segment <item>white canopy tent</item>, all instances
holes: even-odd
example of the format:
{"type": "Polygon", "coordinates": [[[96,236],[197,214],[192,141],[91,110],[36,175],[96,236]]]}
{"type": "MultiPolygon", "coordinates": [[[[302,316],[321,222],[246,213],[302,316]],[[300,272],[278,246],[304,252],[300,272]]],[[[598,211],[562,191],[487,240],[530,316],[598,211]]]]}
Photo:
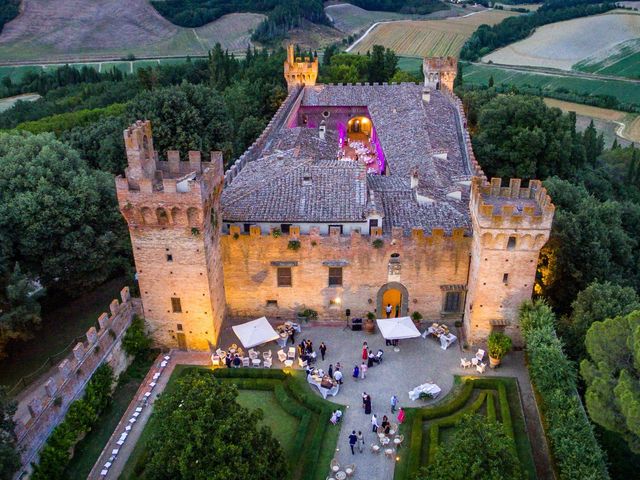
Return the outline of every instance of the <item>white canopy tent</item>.
{"type": "Polygon", "coordinates": [[[231,327],[245,348],[251,348],[278,339],[279,335],[273,328],[265,317],[262,317],[255,320],[239,325],[231,327]]]}
{"type": "Polygon", "coordinates": [[[421,334],[414,324],[410,317],[397,317],[399,318],[377,319],[377,324],[383,337],[387,340],[398,340],[419,337],[421,334]]]}

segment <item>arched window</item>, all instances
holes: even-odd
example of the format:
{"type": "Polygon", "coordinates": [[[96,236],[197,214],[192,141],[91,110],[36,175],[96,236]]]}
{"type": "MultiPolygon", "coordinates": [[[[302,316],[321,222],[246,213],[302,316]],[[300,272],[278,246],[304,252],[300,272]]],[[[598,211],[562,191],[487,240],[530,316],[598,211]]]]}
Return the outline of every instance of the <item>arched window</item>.
{"type": "Polygon", "coordinates": [[[508,240],[507,246],[507,250],[513,250],[516,248],[516,244],[517,240],[515,236],[510,236],[508,240]]]}
{"type": "Polygon", "coordinates": [[[143,207],[141,210],[141,214],[144,222],[146,224],[154,224],[156,220],[156,219],[153,214],[151,209],[147,207],[143,207]]]}
{"type": "Polygon", "coordinates": [[[166,225],[170,222],[169,221],[167,213],[165,209],[160,207],[156,209],[157,222],[161,225],[166,225]]]}

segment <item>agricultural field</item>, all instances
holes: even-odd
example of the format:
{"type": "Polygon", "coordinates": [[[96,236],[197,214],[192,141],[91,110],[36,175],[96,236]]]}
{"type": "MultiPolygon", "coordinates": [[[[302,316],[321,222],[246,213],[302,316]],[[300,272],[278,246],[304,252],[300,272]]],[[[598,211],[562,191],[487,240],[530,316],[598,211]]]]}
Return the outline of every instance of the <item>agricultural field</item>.
{"type": "Polygon", "coordinates": [[[350,51],[354,53],[365,53],[377,44],[393,49],[398,55],[423,57],[428,56],[458,56],[464,43],[481,24],[493,25],[510,16],[517,15],[519,13],[496,10],[485,10],[472,14],[457,18],[442,20],[411,21],[411,20],[380,24],[375,28],[350,51]]]}
{"type": "Polygon", "coordinates": [[[593,120],[595,126],[598,131],[603,133],[605,138],[605,144],[608,148],[613,142],[617,138],[618,143],[625,146],[633,142],[640,142],[640,116],[616,110],[602,108],[549,98],[544,99],[546,106],[559,108],[564,112],[576,112],[576,123],[578,130],[583,131],[589,124],[593,120]]]}
{"type": "Polygon", "coordinates": [[[624,103],[640,105],[640,88],[628,81],[592,79],[542,73],[534,73],[493,66],[472,64],[464,66],[463,79],[465,83],[483,85],[487,85],[490,77],[494,77],[494,83],[497,87],[502,84],[515,86],[520,88],[531,87],[538,89],[543,96],[554,96],[553,93],[559,90],[563,92],[575,92],[579,94],[594,95],[608,95],[616,98],[619,102],[624,103]]]}
{"type": "Polygon", "coordinates": [[[217,42],[231,51],[244,51],[249,43],[251,31],[266,17],[259,14],[248,13],[227,15],[199,28],[184,28],[173,25],[157,13],[146,0],[132,0],[125,2],[118,0],[58,0],[54,2],[47,0],[23,0],[23,13],[5,26],[0,37],[0,62],[17,62],[34,61],[59,62],[121,58],[131,54],[140,57],[157,57],[179,55],[203,55],[217,42]]]}
{"type": "Polygon", "coordinates": [[[571,67],[571,69],[592,73],[640,79],[640,38],[635,38],[617,45],[606,55],[599,55],[594,58],[588,58],[579,62],[571,67]]]}
{"type": "Polygon", "coordinates": [[[550,68],[570,71],[576,64],[585,66],[605,62],[604,69],[608,64],[608,57],[614,56],[614,65],[609,73],[613,74],[619,70],[631,74],[639,69],[636,53],[640,52],[640,42],[629,42],[640,37],[640,14],[621,10],[615,10],[609,13],[549,24],[538,28],[535,33],[527,38],[497,50],[483,57],[483,62],[491,62],[496,64],[550,68]]]}

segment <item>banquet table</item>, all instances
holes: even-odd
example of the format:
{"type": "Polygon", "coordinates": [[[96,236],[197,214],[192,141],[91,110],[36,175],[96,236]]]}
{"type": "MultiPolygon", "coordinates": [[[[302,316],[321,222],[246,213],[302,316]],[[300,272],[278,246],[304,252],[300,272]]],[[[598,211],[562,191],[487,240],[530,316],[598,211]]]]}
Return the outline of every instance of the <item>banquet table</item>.
{"type": "Polygon", "coordinates": [[[326,388],[322,386],[322,378],[329,378],[328,376],[322,377],[317,375],[309,374],[307,378],[308,383],[316,386],[325,400],[329,396],[335,396],[339,391],[339,384],[332,380],[333,384],[332,388],[326,388]]]}
{"type": "Polygon", "coordinates": [[[436,398],[439,394],[441,392],[441,388],[435,384],[431,383],[426,383],[416,387],[409,392],[409,398],[414,401],[420,398],[420,393],[427,393],[431,395],[431,398],[436,398]]]}
{"type": "Polygon", "coordinates": [[[443,334],[439,336],[440,343],[443,350],[445,350],[452,344],[457,340],[457,337],[450,333],[446,333],[448,334],[443,334]]]}

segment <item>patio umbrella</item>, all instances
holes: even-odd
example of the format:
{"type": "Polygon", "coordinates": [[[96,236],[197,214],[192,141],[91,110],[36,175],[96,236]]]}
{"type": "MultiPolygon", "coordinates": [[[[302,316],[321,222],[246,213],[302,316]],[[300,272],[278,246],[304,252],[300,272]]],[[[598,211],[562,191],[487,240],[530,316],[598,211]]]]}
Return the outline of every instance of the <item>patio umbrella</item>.
{"type": "Polygon", "coordinates": [[[421,334],[414,324],[410,317],[397,317],[399,318],[377,319],[377,324],[383,337],[388,340],[398,340],[419,337],[421,334]]]}
{"type": "Polygon", "coordinates": [[[279,336],[277,332],[276,332],[265,317],[261,317],[261,318],[239,325],[231,327],[245,348],[249,348],[272,341],[277,340],[279,336]]]}

